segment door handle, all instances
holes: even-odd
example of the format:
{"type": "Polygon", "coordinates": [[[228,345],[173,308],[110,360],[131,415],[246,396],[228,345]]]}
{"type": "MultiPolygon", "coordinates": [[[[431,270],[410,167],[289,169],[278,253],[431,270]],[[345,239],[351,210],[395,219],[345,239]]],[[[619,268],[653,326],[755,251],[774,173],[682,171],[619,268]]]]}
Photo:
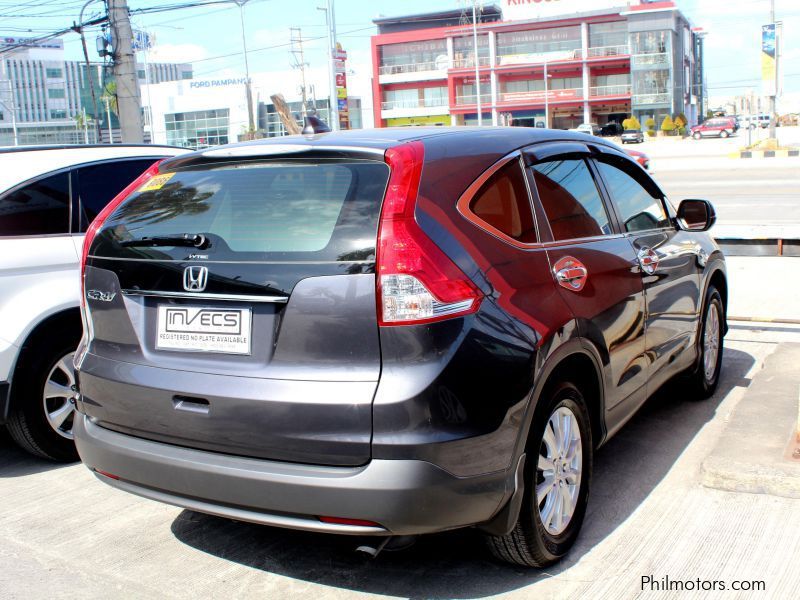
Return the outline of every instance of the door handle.
{"type": "Polygon", "coordinates": [[[573,257],[567,256],[557,261],[553,267],[554,276],[559,285],[571,291],[580,291],[584,288],[588,278],[588,270],[581,262],[573,257]]]}
{"type": "Polygon", "coordinates": [[[637,255],[638,261],[643,272],[647,274],[654,274],[658,268],[659,260],[658,254],[651,248],[646,247],[641,249],[640,249],[637,255]]]}

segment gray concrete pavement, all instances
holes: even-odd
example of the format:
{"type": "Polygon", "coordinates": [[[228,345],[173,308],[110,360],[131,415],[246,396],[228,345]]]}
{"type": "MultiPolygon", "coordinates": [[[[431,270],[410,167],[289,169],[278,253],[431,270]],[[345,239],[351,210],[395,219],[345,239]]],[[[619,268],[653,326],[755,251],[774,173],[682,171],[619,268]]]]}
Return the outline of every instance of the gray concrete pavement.
{"type": "Polygon", "coordinates": [[[734,324],[728,337],[720,390],[709,402],[684,401],[678,389],[668,388],[649,401],[632,421],[598,453],[587,520],[576,547],[560,565],[542,572],[510,567],[491,561],[472,532],[462,531],[423,538],[413,549],[365,562],[353,554],[354,539],[279,530],[210,517],[147,501],[112,489],[95,480],[81,465],[54,466],[26,456],[5,441],[0,442],[0,495],[4,507],[0,515],[0,595],[6,598],[105,598],[111,595],[138,598],[238,597],[292,597],[349,598],[369,594],[405,597],[480,597],[496,595],[525,598],[665,598],[669,595],[641,591],[641,576],[652,575],[657,579],[765,580],[768,591],[750,594],[711,594],[715,598],[790,598],[800,586],[800,571],[789,567],[800,559],[800,500],[718,491],[701,486],[701,466],[750,382],[780,341],[800,341],[800,327],[734,324]]]}

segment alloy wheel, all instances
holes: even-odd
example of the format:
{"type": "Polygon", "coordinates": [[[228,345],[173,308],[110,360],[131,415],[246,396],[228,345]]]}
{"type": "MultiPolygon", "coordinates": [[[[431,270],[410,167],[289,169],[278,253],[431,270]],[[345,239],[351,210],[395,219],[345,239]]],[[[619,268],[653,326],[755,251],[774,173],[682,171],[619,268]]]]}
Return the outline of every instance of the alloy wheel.
{"type": "Polygon", "coordinates": [[[568,407],[562,406],[554,411],[547,422],[540,448],[538,460],[535,495],[541,521],[549,535],[556,536],[564,532],[571,520],[578,502],[583,464],[582,442],[579,424],[575,415],[568,407]]]}
{"type": "Polygon", "coordinates": [[[720,328],[719,313],[716,303],[711,303],[708,308],[704,329],[704,372],[707,381],[713,381],[716,371],[719,352],[720,334],[720,328]]]}
{"type": "Polygon", "coordinates": [[[76,381],[73,363],[74,351],[58,360],[51,370],[46,379],[43,394],[43,404],[46,418],[53,430],[64,438],[73,439],[73,428],[75,407],[73,400],[75,394],[73,387],[76,381]]]}

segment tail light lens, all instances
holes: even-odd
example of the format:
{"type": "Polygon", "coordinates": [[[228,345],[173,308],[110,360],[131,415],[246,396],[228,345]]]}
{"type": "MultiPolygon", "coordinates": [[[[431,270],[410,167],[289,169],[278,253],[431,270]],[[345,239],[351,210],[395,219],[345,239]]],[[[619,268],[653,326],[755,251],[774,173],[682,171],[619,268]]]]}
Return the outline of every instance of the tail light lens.
{"type": "Polygon", "coordinates": [[[415,220],[414,213],[424,160],[424,145],[418,140],[386,150],[385,159],[391,169],[387,190],[381,213],[378,239],[377,260],[379,311],[379,321],[382,326],[403,325],[433,322],[475,312],[480,304],[481,295],[479,290],[451,259],[426,236],[415,220]]]}
{"type": "Polygon", "coordinates": [[[81,304],[85,307],[85,296],[83,290],[86,263],[89,251],[94,238],[106,220],[110,215],[123,201],[134,193],[138,189],[159,173],[159,165],[163,160],[155,163],[111,200],[92,222],[87,231],[82,248],[81,265],[81,304]]]}

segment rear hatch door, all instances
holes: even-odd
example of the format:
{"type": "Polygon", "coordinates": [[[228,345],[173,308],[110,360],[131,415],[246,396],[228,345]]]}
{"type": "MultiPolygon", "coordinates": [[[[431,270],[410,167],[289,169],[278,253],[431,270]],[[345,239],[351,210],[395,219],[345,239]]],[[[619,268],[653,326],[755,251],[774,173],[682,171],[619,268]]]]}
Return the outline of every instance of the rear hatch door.
{"type": "Polygon", "coordinates": [[[317,464],[358,465],[370,460],[371,404],[381,371],[375,293],[375,248],[379,215],[389,173],[381,154],[354,156],[330,156],[229,161],[178,161],[179,168],[168,168],[139,189],[110,216],[96,237],[87,260],[85,288],[90,323],[88,352],[81,366],[81,389],[87,413],[105,427],[158,441],[240,455],[317,464]]]}

